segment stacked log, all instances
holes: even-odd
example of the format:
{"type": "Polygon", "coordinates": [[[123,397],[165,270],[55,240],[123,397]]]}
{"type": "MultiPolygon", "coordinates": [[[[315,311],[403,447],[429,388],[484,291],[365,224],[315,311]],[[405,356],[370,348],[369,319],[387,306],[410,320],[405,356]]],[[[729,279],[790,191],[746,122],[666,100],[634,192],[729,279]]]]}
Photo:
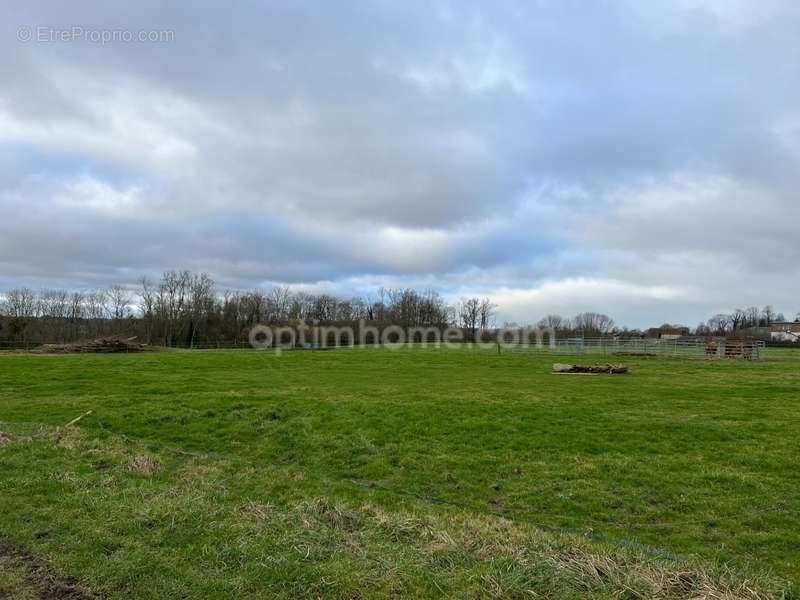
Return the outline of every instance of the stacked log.
{"type": "Polygon", "coordinates": [[[598,374],[602,373],[609,374],[622,374],[627,373],[627,369],[626,365],[616,364],[586,365],[577,365],[571,364],[555,363],[553,366],[553,373],[560,374],[598,374]]]}
{"type": "Polygon", "coordinates": [[[149,348],[147,345],[135,342],[136,337],[129,338],[111,337],[96,338],[98,339],[80,341],[75,343],[55,344],[45,344],[32,351],[37,353],[50,354],[87,353],[120,353],[141,352],[145,351],[149,348]]]}

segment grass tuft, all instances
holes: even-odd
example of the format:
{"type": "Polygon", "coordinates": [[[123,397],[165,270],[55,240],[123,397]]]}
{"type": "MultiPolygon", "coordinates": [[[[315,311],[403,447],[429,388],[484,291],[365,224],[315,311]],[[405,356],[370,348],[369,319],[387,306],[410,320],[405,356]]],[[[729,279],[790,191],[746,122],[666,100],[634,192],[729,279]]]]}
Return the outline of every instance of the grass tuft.
{"type": "Polygon", "coordinates": [[[141,455],[133,458],[125,467],[128,472],[133,473],[147,477],[152,477],[158,474],[162,469],[160,463],[150,456],[141,455]]]}
{"type": "Polygon", "coordinates": [[[355,531],[361,528],[363,523],[362,515],[343,504],[331,502],[328,498],[315,498],[313,499],[304,501],[297,506],[297,511],[306,518],[307,525],[311,526],[308,520],[309,518],[321,521],[335,528],[350,532],[355,531]]]}

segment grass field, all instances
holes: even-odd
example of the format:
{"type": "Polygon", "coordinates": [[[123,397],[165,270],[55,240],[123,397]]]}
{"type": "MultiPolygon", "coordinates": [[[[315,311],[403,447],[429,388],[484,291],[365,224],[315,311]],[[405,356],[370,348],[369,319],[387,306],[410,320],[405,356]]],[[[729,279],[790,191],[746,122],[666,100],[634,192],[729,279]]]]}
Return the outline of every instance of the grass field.
{"type": "Polygon", "coordinates": [[[136,355],[0,356],[0,597],[75,597],[97,595],[119,598],[482,596],[487,597],[794,597],[800,572],[800,353],[772,350],[767,360],[753,363],[624,357],[632,372],[625,376],[551,376],[553,357],[483,350],[406,350],[350,349],[326,352],[167,352],[136,355]],[[91,409],[92,413],[68,428],[63,425],[91,409]]]}

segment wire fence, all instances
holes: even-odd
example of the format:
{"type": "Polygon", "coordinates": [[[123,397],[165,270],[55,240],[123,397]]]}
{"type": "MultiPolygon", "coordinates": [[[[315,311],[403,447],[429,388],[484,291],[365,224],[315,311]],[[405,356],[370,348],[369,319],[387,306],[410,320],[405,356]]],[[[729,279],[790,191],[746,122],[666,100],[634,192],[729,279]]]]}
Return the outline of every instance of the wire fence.
{"type": "MultiPolygon", "coordinates": [[[[764,341],[729,338],[664,339],[652,338],[565,338],[535,343],[522,342],[514,343],[500,343],[500,351],[521,350],[528,352],[570,355],[635,356],[672,356],[696,358],[737,358],[755,360],[766,357],[766,345],[764,341]]],[[[152,345],[155,350],[255,350],[248,341],[218,341],[172,346],[152,345]]],[[[0,352],[13,353],[37,352],[44,342],[6,341],[0,340],[0,352]]],[[[309,345],[293,348],[282,347],[281,350],[325,350],[340,347],[334,344],[328,345],[309,345]]],[[[421,344],[407,343],[409,347],[430,347],[437,344],[421,344]]],[[[487,342],[479,346],[495,347],[495,343],[487,342]]],[[[440,343],[440,345],[451,347],[455,344],[440,343]]]]}
{"type": "MultiPolygon", "coordinates": [[[[252,350],[253,348],[248,341],[235,342],[233,341],[223,341],[219,342],[207,342],[197,343],[190,345],[165,345],[161,343],[153,343],[148,346],[154,350],[214,350],[218,349],[222,350],[247,349],[252,350]]],[[[68,342],[59,341],[55,342],[42,342],[6,341],[0,340],[0,352],[33,353],[39,352],[43,346],[72,345],[68,342]]],[[[76,347],[72,352],[79,353],[80,349],[76,347]]],[[[85,352],[92,353],[90,350],[85,352]]]]}
{"type": "Polygon", "coordinates": [[[647,356],[677,356],[695,358],[738,358],[756,360],[766,357],[766,343],[760,340],[720,339],[714,338],[709,340],[701,338],[693,339],[627,338],[571,338],[545,341],[541,344],[519,344],[510,346],[528,351],[581,356],[586,354],[612,356],[638,355],[647,356]]]}

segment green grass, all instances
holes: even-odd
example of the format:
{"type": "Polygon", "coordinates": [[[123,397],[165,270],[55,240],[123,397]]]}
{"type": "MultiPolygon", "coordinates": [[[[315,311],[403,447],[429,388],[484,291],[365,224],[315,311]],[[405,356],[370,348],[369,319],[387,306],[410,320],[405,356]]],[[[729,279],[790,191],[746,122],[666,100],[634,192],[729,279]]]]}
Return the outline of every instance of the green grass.
{"type": "MultiPolygon", "coordinates": [[[[746,585],[789,597],[800,578],[800,353],[772,351],[768,360],[753,363],[624,357],[632,372],[625,376],[568,377],[549,374],[554,357],[483,350],[352,350],[325,352],[178,352],[135,355],[0,356],[0,431],[11,438],[0,444],[0,541],[45,559],[51,571],[110,597],[420,596],[629,597],[680,596],[688,593],[680,574],[689,569],[693,584],[742,595],[746,585]],[[89,409],[94,412],[69,429],[62,426],[89,409]]],[[[35,582],[4,564],[0,553],[0,598],[5,580],[35,582]]]]}

